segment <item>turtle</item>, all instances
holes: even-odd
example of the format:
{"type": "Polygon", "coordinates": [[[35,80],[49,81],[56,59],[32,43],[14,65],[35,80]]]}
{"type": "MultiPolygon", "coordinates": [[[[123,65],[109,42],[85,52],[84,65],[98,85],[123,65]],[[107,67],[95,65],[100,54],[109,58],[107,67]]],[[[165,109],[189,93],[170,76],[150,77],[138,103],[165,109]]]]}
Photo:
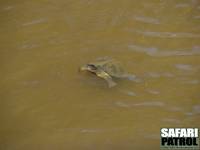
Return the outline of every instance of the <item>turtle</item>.
{"type": "Polygon", "coordinates": [[[131,80],[131,78],[135,78],[135,76],[130,74],[126,73],[122,67],[122,65],[117,61],[111,58],[102,58],[100,59],[96,59],[96,61],[92,62],[90,62],[80,67],[79,71],[88,71],[103,79],[107,81],[109,89],[110,88],[115,86],[118,84],[112,79],[117,78],[126,78],[131,80]]]}

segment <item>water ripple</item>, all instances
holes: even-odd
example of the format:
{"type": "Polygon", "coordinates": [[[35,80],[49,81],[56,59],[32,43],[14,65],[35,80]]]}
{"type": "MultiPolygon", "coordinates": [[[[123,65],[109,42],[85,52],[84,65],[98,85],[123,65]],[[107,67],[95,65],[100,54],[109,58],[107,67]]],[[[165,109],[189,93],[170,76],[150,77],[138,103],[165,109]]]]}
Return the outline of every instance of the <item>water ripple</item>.
{"type": "Polygon", "coordinates": [[[169,72],[148,72],[144,75],[148,77],[155,78],[165,77],[169,78],[174,77],[174,74],[173,74],[169,72]]]}
{"type": "Polygon", "coordinates": [[[122,107],[126,107],[127,108],[136,106],[140,106],[155,107],[162,107],[166,105],[162,102],[158,101],[147,102],[135,103],[128,103],[130,104],[120,101],[119,101],[115,103],[117,106],[122,107]]]}
{"type": "Polygon", "coordinates": [[[198,105],[194,105],[192,108],[192,111],[184,113],[188,116],[199,115],[200,113],[200,104],[196,104],[198,105]]]}
{"type": "Polygon", "coordinates": [[[8,11],[14,8],[14,6],[7,6],[3,8],[3,10],[8,11]]]}
{"type": "Polygon", "coordinates": [[[167,50],[161,49],[156,48],[158,47],[146,47],[139,45],[131,44],[127,46],[129,47],[128,48],[133,51],[138,52],[146,53],[147,55],[152,56],[159,56],[157,57],[162,56],[187,56],[196,55],[200,55],[200,46],[195,46],[191,48],[193,49],[179,49],[175,50],[171,49],[173,50],[165,49],[167,50]]]}
{"type": "Polygon", "coordinates": [[[200,19],[200,16],[195,16],[192,18],[196,19],[200,19]]]}
{"type": "Polygon", "coordinates": [[[184,3],[179,3],[181,4],[176,4],[175,7],[178,8],[183,8],[190,7],[190,4],[184,3]]]}
{"type": "Polygon", "coordinates": [[[160,94],[160,91],[151,89],[147,90],[147,92],[151,94],[156,95],[160,94]]]}
{"type": "Polygon", "coordinates": [[[185,64],[175,64],[175,67],[180,70],[189,71],[191,71],[195,69],[191,66],[193,65],[185,64]]]}
{"type": "Polygon", "coordinates": [[[161,120],[164,122],[171,123],[180,124],[182,122],[180,120],[172,118],[165,118],[161,120]]]}
{"type": "Polygon", "coordinates": [[[160,24],[160,21],[157,19],[149,17],[143,16],[134,16],[133,19],[137,21],[139,21],[145,23],[156,24],[160,24]]]}
{"type": "Polygon", "coordinates": [[[117,132],[121,130],[124,130],[128,127],[120,127],[116,128],[106,128],[108,129],[100,128],[82,128],[78,130],[82,133],[93,133],[108,132],[117,132]]]}
{"type": "Polygon", "coordinates": [[[137,103],[133,105],[135,106],[157,106],[161,107],[165,105],[163,102],[158,101],[155,101],[151,102],[147,102],[137,103]]]}
{"type": "Polygon", "coordinates": [[[30,22],[24,23],[21,25],[26,26],[33,25],[46,22],[46,19],[42,18],[39,19],[30,21],[30,22]]]}
{"type": "Polygon", "coordinates": [[[182,83],[187,84],[193,85],[197,85],[200,84],[200,81],[196,79],[192,79],[194,80],[190,80],[182,81],[182,83]]]}
{"type": "Polygon", "coordinates": [[[200,104],[198,105],[194,105],[192,109],[192,112],[195,114],[200,114],[200,104]]]}
{"type": "Polygon", "coordinates": [[[129,96],[136,96],[137,94],[135,92],[128,90],[121,90],[121,92],[129,96]]]}
{"type": "Polygon", "coordinates": [[[200,38],[200,34],[189,33],[185,32],[181,33],[180,32],[178,33],[172,32],[174,33],[170,32],[164,32],[148,31],[141,31],[137,30],[136,32],[142,34],[146,36],[156,37],[163,38],[200,38]]]}

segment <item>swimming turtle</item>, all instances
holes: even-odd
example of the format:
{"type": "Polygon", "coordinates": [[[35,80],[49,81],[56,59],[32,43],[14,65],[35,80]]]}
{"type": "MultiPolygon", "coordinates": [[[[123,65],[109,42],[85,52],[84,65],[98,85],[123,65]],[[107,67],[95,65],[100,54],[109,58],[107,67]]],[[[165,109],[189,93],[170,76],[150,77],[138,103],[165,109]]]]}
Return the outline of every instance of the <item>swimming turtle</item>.
{"type": "Polygon", "coordinates": [[[88,63],[87,64],[80,67],[80,71],[88,71],[95,74],[97,76],[106,80],[110,88],[115,86],[117,85],[113,78],[127,78],[131,80],[132,79],[136,77],[127,73],[125,73],[125,72],[122,68],[121,64],[115,60],[111,58],[103,58],[101,59],[97,59],[96,61],[88,63]]]}

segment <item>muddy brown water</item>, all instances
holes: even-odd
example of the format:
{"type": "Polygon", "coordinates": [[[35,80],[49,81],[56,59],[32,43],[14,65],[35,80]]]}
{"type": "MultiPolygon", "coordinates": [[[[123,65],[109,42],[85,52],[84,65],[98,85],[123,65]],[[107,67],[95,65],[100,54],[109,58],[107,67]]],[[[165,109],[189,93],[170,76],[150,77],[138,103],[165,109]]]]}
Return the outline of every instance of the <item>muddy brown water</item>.
{"type": "Polygon", "coordinates": [[[200,2],[196,0],[126,0],[122,1],[118,0],[57,0],[40,0],[36,1],[13,0],[11,1],[0,1],[0,97],[0,150],[70,150],[106,150],[159,149],[160,127],[200,127],[200,16],[200,2]],[[126,70],[140,78],[141,82],[122,80],[117,80],[118,86],[109,89],[104,81],[89,74],[78,73],[79,66],[97,58],[106,56],[113,58],[121,62],[126,70]]]}

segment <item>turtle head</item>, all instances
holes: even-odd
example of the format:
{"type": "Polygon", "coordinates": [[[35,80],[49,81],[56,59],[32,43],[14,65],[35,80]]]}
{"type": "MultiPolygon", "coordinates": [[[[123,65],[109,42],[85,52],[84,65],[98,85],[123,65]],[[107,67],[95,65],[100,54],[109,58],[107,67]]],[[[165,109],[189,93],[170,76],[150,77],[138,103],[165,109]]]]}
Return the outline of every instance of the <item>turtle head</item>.
{"type": "Polygon", "coordinates": [[[95,65],[91,64],[87,64],[85,65],[81,67],[80,66],[80,71],[87,71],[95,73],[97,71],[97,67],[95,65]]]}

